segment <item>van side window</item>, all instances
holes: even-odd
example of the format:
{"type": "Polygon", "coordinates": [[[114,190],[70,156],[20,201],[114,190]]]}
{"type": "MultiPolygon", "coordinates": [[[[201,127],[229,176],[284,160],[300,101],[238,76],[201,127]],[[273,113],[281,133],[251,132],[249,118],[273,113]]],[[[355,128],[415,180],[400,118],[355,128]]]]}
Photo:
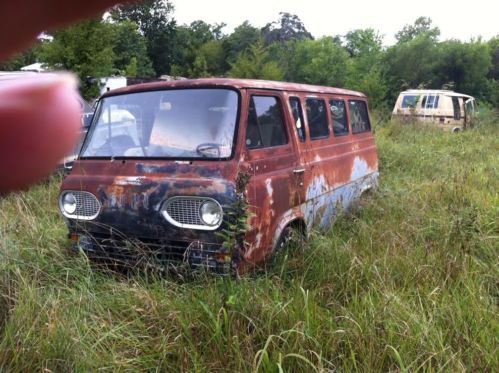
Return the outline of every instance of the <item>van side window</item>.
{"type": "Polygon", "coordinates": [[[401,103],[402,108],[415,108],[419,100],[419,96],[415,95],[405,95],[404,97],[403,95],[402,105],[401,103]]]}
{"type": "Polygon", "coordinates": [[[422,108],[438,108],[439,98],[439,96],[437,95],[430,95],[426,96],[425,94],[422,99],[422,108]]]}
{"type": "Polygon", "coordinates": [[[289,100],[292,112],[295,125],[300,141],[303,142],[305,141],[306,137],[304,129],[304,123],[303,116],[300,99],[297,97],[290,97],[289,100]]]}
{"type": "Polygon", "coordinates": [[[350,118],[352,129],[352,133],[355,134],[363,132],[370,131],[370,125],[366,102],[362,101],[350,100],[349,103],[349,108],[350,118]]]}
{"type": "Polygon", "coordinates": [[[266,96],[252,96],[250,100],[248,119],[247,123],[246,144],[249,149],[277,146],[287,144],[288,141],[285,128],[279,101],[276,97],[266,96]]]}
{"type": "Polygon", "coordinates": [[[311,98],[306,99],[307,118],[310,132],[310,137],[312,140],[317,139],[324,138],[329,136],[329,130],[326,109],[325,101],[321,99],[311,98]]]}
{"type": "Polygon", "coordinates": [[[335,136],[341,136],[349,134],[348,122],[346,112],[346,106],[344,100],[333,100],[335,99],[329,101],[330,105],[330,109],[333,123],[333,131],[335,136]]]}

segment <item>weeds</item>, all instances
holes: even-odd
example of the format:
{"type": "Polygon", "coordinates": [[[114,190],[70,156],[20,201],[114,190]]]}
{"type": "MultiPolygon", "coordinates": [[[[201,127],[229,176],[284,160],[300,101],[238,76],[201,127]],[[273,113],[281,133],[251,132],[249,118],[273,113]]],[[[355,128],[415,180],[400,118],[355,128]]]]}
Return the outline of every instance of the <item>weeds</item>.
{"type": "Polygon", "coordinates": [[[201,274],[182,280],[172,274],[114,275],[93,269],[84,255],[70,255],[66,249],[66,228],[57,210],[58,180],[35,187],[31,191],[8,196],[0,201],[0,369],[10,371],[88,371],[92,370],[213,371],[499,371],[498,344],[499,248],[499,147],[498,126],[484,120],[476,129],[455,134],[393,123],[379,124],[376,133],[380,157],[381,182],[378,190],[366,196],[325,234],[314,233],[304,249],[287,248],[265,273],[251,274],[238,279],[201,274]]]}

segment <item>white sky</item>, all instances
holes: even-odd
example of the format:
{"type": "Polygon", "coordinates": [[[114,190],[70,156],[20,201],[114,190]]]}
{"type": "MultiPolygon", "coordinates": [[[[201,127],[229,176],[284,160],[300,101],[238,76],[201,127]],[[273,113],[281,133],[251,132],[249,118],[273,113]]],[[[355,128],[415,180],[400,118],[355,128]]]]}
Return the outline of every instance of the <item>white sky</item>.
{"type": "Polygon", "coordinates": [[[277,20],[279,12],[287,12],[298,15],[307,29],[315,37],[327,35],[343,35],[351,30],[361,28],[373,28],[383,34],[386,46],[395,43],[394,34],[406,24],[412,24],[418,16],[430,17],[435,25],[441,29],[441,40],[454,38],[464,41],[481,36],[486,40],[499,34],[499,0],[454,1],[446,0],[401,0],[397,1],[379,0],[356,0],[352,1],[314,0],[171,0],[175,8],[174,17],[179,24],[188,24],[195,20],[202,20],[210,24],[223,22],[228,25],[223,31],[228,34],[236,27],[246,20],[256,27],[262,27],[269,22],[277,20]]]}

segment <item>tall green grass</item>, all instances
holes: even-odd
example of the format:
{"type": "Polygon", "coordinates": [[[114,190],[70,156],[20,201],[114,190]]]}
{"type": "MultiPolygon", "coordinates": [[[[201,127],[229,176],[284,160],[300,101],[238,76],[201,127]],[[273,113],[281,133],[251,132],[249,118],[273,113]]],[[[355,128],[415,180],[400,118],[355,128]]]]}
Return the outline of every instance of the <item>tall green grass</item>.
{"type": "Polygon", "coordinates": [[[147,273],[124,276],[93,269],[84,256],[67,252],[66,229],[57,209],[58,179],[0,200],[0,369],[10,371],[87,371],[99,369],[113,371],[315,371],[499,371],[499,328],[498,307],[499,285],[499,125],[490,122],[491,115],[484,116],[480,127],[457,134],[389,122],[377,125],[376,134],[380,158],[380,188],[363,199],[326,232],[316,232],[304,247],[288,247],[266,271],[246,275],[239,280],[203,273],[184,280],[172,275],[157,276],[147,273]]]}

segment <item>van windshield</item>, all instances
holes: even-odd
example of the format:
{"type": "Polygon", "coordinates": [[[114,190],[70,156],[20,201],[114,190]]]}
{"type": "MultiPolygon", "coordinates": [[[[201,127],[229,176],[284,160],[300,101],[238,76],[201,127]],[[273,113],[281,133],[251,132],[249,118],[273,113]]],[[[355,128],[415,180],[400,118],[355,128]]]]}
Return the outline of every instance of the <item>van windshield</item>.
{"type": "Polygon", "coordinates": [[[142,157],[147,158],[198,158],[204,159],[213,158],[227,158],[231,157],[240,96],[233,89],[180,89],[143,92],[112,96],[102,99],[96,112],[96,117],[79,157],[86,158],[142,157]]]}

